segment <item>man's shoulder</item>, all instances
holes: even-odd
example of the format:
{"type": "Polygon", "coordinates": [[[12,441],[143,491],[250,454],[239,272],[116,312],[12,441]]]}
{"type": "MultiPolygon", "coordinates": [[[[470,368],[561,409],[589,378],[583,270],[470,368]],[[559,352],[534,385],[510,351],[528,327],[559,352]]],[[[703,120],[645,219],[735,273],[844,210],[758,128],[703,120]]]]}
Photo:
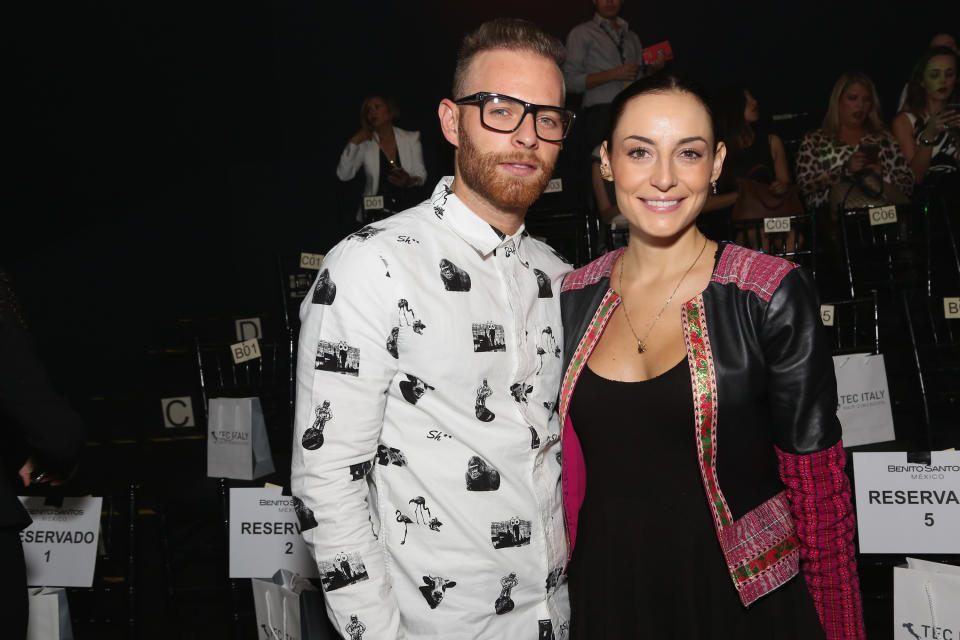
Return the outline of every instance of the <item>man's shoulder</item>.
{"type": "Polygon", "coordinates": [[[568,38],[578,36],[583,37],[594,33],[597,28],[598,30],[598,26],[592,19],[578,24],[572,28],[568,33],[568,38]]]}

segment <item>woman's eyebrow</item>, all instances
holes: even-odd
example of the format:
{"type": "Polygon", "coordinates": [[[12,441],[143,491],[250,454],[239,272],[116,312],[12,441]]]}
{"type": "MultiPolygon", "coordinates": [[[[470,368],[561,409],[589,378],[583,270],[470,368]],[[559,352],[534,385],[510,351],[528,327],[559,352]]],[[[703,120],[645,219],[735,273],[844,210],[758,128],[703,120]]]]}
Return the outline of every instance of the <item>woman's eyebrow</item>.
{"type": "MultiPolygon", "coordinates": [[[[694,136],[681,139],[676,143],[680,145],[698,141],[702,142],[706,144],[707,142],[702,136],[694,136]]],[[[657,144],[651,139],[637,135],[629,135],[623,140],[631,140],[631,139],[646,143],[654,146],[657,144]]]]}

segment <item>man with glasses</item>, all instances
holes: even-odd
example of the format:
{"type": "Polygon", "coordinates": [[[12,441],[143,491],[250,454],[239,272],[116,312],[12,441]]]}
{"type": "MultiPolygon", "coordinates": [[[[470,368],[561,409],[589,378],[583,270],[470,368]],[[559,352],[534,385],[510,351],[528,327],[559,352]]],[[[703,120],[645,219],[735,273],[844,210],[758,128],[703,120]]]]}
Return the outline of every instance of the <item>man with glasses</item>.
{"type": "Polygon", "coordinates": [[[568,555],[560,482],[560,426],[554,410],[561,376],[560,358],[539,358],[537,341],[544,331],[560,338],[559,284],[568,268],[549,247],[530,237],[524,229],[524,213],[546,187],[575,115],[563,107],[562,44],[527,21],[498,18],[465,37],[457,61],[452,98],[441,101],[438,113],[443,136],[456,147],[454,176],[441,179],[429,201],[348,237],[328,253],[322,266],[338,290],[331,304],[314,304],[308,295],[301,309],[292,492],[304,505],[301,529],[319,567],[328,567],[338,553],[358,556],[364,568],[351,583],[326,589],[327,613],[341,632],[358,617],[371,638],[434,637],[457,638],[540,638],[545,629],[562,637],[569,615],[566,581],[561,575],[568,555]],[[317,346],[343,340],[355,350],[356,367],[347,372],[315,369],[317,346]],[[300,444],[317,407],[327,400],[337,419],[326,426],[323,447],[311,449],[300,444]],[[423,324],[420,332],[397,321],[396,304],[405,299],[423,324]],[[479,459],[493,481],[480,486],[466,482],[479,459]],[[398,464],[371,464],[379,446],[398,452],[398,464]],[[505,576],[513,576],[512,607],[497,606],[505,576]],[[413,401],[402,390],[413,378],[430,390],[413,401]],[[509,545],[498,544],[512,520],[524,534],[509,545]],[[486,412],[476,410],[482,385],[486,412]]]}

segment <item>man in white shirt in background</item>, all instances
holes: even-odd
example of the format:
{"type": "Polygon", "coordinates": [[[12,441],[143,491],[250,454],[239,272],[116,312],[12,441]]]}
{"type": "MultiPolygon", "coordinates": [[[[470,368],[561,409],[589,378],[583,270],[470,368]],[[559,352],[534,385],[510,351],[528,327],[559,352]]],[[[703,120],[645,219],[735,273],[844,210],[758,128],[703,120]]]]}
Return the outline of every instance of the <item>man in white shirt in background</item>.
{"type": "Polygon", "coordinates": [[[622,89],[644,75],[644,66],[641,41],[637,34],[629,29],[628,22],[619,16],[624,0],[593,0],[596,12],[592,19],[573,28],[567,36],[566,57],[563,68],[567,91],[584,94],[582,104],[582,130],[587,150],[592,149],[602,141],[609,118],[609,106],[613,99],[622,89]]]}
{"type": "Polygon", "coordinates": [[[371,640],[420,637],[565,639],[569,609],[564,569],[568,554],[560,481],[560,429],[555,408],[562,371],[559,352],[538,353],[538,340],[545,331],[561,341],[559,286],[567,266],[549,247],[530,237],[524,229],[524,213],[546,187],[574,115],[563,106],[562,45],[530,22],[498,18],[465,37],[458,58],[452,99],[442,100],[438,110],[442,133],[455,148],[455,175],[441,180],[429,201],[352,234],[327,253],[322,268],[336,287],[336,298],[306,296],[301,309],[292,490],[305,539],[319,567],[329,615],[337,628],[352,634],[362,627],[371,640]],[[330,363],[325,354],[342,342],[347,345],[346,364],[330,363]],[[316,435],[317,406],[331,416],[316,435]]]}

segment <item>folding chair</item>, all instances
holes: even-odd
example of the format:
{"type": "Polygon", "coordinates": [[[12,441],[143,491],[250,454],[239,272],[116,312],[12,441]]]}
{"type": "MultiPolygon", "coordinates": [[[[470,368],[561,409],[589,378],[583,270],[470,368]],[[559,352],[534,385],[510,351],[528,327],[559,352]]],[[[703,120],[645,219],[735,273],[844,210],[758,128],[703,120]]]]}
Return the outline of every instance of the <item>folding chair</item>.
{"type": "Polygon", "coordinates": [[[879,309],[877,291],[872,289],[870,296],[845,300],[826,302],[821,305],[821,316],[828,334],[831,338],[831,347],[834,355],[869,352],[874,355],[880,354],[879,309]]]}
{"type": "Polygon", "coordinates": [[[926,442],[926,448],[931,449],[960,446],[960,422],[957,417],[960,410],[960,317],[947,318],[949,313],[957,311],[953,304],[943,299],[902,292],[901,297],[907,324],[921,403],[926,442]]]}
{"type": "Polygon", "coordinates": [[[772,255],[781,257],[804,266],[816,277],[816,231],[813,214],[802,214],[781,218],[765,218],[730,220],[730,236],[737,244],[772,255]]]}
{"type": "Polygon", "coordinates": [[[838,216],[845,269],[851,297],[856,297],[865,291],[874,288],[896,292],[907,289],[918,289],[923,286],[924,274],[924,244],[926,222],[911,205],[892,205],[885,207],[872,207],[853,209],[841,209],[838,216]]]}

